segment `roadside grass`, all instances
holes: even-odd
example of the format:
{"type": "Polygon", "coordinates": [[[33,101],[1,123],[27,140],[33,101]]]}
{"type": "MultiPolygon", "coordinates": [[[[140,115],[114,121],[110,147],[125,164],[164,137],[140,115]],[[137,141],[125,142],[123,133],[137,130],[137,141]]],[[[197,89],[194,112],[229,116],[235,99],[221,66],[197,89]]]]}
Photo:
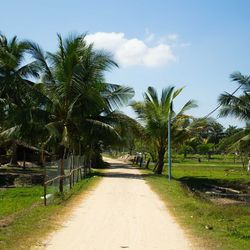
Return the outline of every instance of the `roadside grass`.
{"type": "Polygon", "coordinates": [[[45,207],[40,197],[43,195],[43,186],[4,189],[0,190],[0,250],[11,249],[13,250],[18,249],[29,249],[35,245],[43,246],[43,241],[48,234],[50,232],[58,227],[60,223],[77,201],[99,182],[98,172],[92,170],[92,174],[77,183],[70,191],[59,197],[51,204],[45,207]]]}
{"type": "MultiPolygon", "coordinates": [[[[223,164],[233,164],[237,163],[242,164],[242,160],[241,160],[240,156],[232,154],[215,154],[211,155],[211,157],[209,160],[207,155],[195,154],[188,154],[186,157],[186,159],[183,155],[179,154],[173,154],[172,157],[173,162],[198,162],[198,159],[200,159],[202,164],[203,162],[204,164],[209,163],[219,163],[219,162],[223,164]]],[[[165,159],[167,162],[167,158],[165,159]]],[[[167,156],[167,155],[165,156],[166,158],[167,156]]]]}
{"type": "Polygon", "coordinates": [[[245,172],[240,164],[227,164],[210,162],[206,164],[202,163],[187,161],[189,162],[174,163],[172,170],[173,179],[168,181],[166,173],[166,168],[162,176],[156,175],[152,173],[152,164],[149,170],[142,170],[145,174],[145,179],[156,193],[158,193],[169,209],[190,236],[193,237],[198,249],[223,249],[227,250],[232,249],[250,249],[250,206],[246,204],[233,204],[228,205],[216,204],[207,199],[202,196],[197,195],[184,187],[186,183],[191,186],[191,190],[202,184],[211,184],[227,186],[239,186],[244,189],[249,191],[250,179],[250,175],[245,172]]]}
{"type": "Polygon", "coordinates": [[[43,191],[43,187],[41,186],[34,186],[32,187],[24,187],[10,188],[6,188],[0,189],[0,202],[1,206],[0,213],[0,220],[4,219],[6,216],[13,215],[19,212],[24,209],[28,208],[33,204],[36,202],[41,202],[40,196],[41,196],[43,191]]]}

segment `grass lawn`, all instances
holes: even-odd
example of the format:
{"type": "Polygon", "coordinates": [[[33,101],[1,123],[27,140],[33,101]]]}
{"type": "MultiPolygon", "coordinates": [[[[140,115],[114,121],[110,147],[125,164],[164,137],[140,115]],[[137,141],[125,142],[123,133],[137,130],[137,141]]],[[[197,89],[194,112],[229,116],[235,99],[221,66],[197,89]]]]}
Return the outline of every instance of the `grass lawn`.
{"type": "Polygon", "coordinates": [[[31,187],[24,187],[12,188],[0,189],[0,202],[1,206],[0,213],[0,220],[2,220],[8,216],[13,216],[18,213],[25,209],[30,207],[34,204],[37,203],[41,203],[41,201],[40,197],[43,193],[43,187],[41,186],[35,186],[31,187]]]}
{"type": "Polygon", "coordinates": [[[250,175],[245,172],[240,164],[224,164],[218,161],[199,163],[196,161],[188,161],[180,163],[174,163],[172,171],[173,179],[169,182],[165,173],[161,176],[154,175],[151,170],[144,170],[146,180],[155,192],[157,192],[180,224],[186,229],[188,234],[195,236],[194,242],[198,243],[198,248],[213,249],[250,249],[250,205],[245,204],[229,205],[216,204],[205,198],[197,195],[185,188],[183,184],[188,184],[191,189],[198,187],[203,184],[208,184],[238,187],[241,187],[242,190],[249,191],[250,181],[250,175]]]}
{"type": "Polygon", "coordinates": [[[13,250],[18,249],[28,249],[33,245],[42,240],[52,230],[56,228],[58,224],[71,208],[83,194],[96,184],[101,179],[93,173],[90,176],[79,182],[70,190],[72,191],[66,193],[63,199],[58,199],[52,204],[48,206],[43,206],[43,202],[40,197],[43,195],[43,186],[38,186],[18,188],[0,189],[0,250],[11,249],[13,250]]]}

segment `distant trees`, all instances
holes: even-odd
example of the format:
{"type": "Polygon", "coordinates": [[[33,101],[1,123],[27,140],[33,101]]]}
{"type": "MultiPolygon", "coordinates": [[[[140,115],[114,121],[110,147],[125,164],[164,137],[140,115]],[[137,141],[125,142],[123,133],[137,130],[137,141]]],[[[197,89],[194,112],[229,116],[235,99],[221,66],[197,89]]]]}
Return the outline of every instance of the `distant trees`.
{"type": "Polygon", "coordinates": [[[179,150],[179,153],[183,154],[184,158],[186,158],[188,154],[194,153],[194,148],[192,146],[185,144],[184,144],[179,148],[178,152],[179,150]]]}
{"type": "Polygon", "coordinates": [[[213,152],[237,152],[241,157],[244,165],[248,159],[250,148],[250,76],[245,76],[238,72],[231,75],[231,79],[238,84],[238,89],[242,91],[240,95],[224,93],[219,96],[220,116],[232,116],[246,122],[246,128],[238,128],[231,126],[225,130],[222,125],[213,119],[194,118],[186,114],[188,110],[197,106],[193,100],[188,101],[178,113],[174,112],[174,100],[183,91],[170,86],[162,90],[161,96],[159,97],[155,88],[149,87],[143,96],[143,101],[133,102],[131,106],[137,114],[138,121],[131,118],[120,112],[119,108],[129,103],[134,94],[133,88],[115,84],[107,83],[104,76],[106,72],[118,66],[110,54],[104,51],[95,50],[92,44],[86,44],[85,35],[72,35],[65,38],[58,34],[58,45],[55,52],[46,52],[36,43],[26,40],[18,40],[16,36],[10,39],[0,33],[0,138],[2,142],[7,140],[12,142],[12,165],[17,164],[15,140],[20,140],[37,147],[41,150],[41,164],[43,160],[43,153],[46,149],[59,156],[64,158],[68,153],[85,154],[94,166],[98,165],[101,159],[100,154],[104,147],[126,147],[130,153],[138,149],[150,153],[151,157],[159,163],[155,171],[161,175],[164,163],[164,158],[167,148],[167,132],[168,120],[171,119],[171,125],[172,147],[176,152],[183,153],[184,157],[191,153],[207,154],[209,159],[213,152]],[[25,59],[29,58],[29,62],[25,59]]]}
{"type": "Polygon", "coordinates": [[[217,144],[224,135],[224,129],[222,125],[213,119],[211,118],[197,118],[193,120],[192,124],[190,124],[190,129],[192,132],[194,138],[200,143],[213,143],[217,144]]]}
{"type": "Polygon", "coordinates": [[[201,154],[207,155],[209,161],[210,157],[211,159],[211,155],[215,150],[215,145],[212,143],[202,143],[204,144],[199,144],[197,147],[197,151],[200,155],[201,154]]]}

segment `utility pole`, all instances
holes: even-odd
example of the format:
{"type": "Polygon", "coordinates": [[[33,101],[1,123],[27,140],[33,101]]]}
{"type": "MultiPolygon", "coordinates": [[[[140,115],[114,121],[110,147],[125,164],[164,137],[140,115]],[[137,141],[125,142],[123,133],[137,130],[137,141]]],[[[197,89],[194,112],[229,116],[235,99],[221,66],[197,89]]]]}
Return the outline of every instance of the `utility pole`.
{"type": "Polygon", "coordinates": [[[171,109],[169,110],[168,123],[168,179],[171,180],[171,166],[172,168],[171,164],[172,166],[171,161],[171,109]]]}

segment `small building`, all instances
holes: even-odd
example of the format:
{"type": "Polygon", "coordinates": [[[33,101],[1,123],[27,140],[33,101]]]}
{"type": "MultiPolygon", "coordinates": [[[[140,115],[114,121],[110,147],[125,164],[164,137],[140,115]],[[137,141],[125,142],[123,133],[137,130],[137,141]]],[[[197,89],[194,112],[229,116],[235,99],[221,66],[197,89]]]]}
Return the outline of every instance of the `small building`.
{"type": "MultiPolygon", "coordinates": [[[[9,163],[11,159],[11,155],[7,155],[8,150],[12,148],[14,143],[16,147],[16,153],[15,158],[16,156],[16,161],[21,161],[23,162],[23,166],[25,167],[25,163],[26,161],[40,164],[41,160],[41,149],[37,148],[19,140],[11,140],[6,142],[4,142],[2,146],[1,144],[0,151],[0,163],[3,164],[9,163]]],[[[44,156],[46,161],[50,161],[51,155],[48,151],[44,151],[44,156]]]]}

